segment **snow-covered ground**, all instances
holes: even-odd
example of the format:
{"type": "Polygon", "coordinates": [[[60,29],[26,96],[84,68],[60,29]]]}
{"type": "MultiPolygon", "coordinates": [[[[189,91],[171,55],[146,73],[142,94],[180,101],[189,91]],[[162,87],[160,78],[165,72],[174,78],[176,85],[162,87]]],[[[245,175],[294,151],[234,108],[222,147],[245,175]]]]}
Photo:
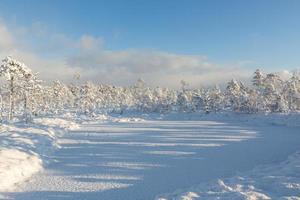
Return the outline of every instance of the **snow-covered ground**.
{"type": "Polygon", "coordinates": [[[158,196],[155,200],[182,200],[205,199],[243,199],[247,200],[266,199],[284,199],[295,200],[300,199],[300,152],[296,152],[291,155],[283,163],[266,165],[256,167],[249,172],[241,173],[233,177],[224,179],[219,179],[206,183],[201,184],[187,189],[178,190],[172,193],[158,196]]]}
{"type": "Polygon", "coordinates": [[[32,126],[10,125],[3,126],[1,135],[0,180],[3,199],[102,199],[117,200],[180,199],[184,200],[199,199],[300,199],[300,115],[230,115],[171,114],[166,116],[162,115],[133,115],[124,117],[100,115],[92,118],[76,118],[79,125],[69,120],[74,116],[66,116],[62,118],[46,118],[36,119],[32,126]],[[23,172],[17,171],[23,168],[23,172]],[[7,182],[1,180],[12,180],[7,182]]]}
{"type": "Polygon", "coordinates": [[[35,173],[43,169],[43,165],[50,161],[48,158],[49,154],[55,150],[58,146],[56,143],[57,136],[58,136],[67,129],[74,129],[77,125],[73,122],[57,118],[45,118],[41,119],[35,119],[34,122],[26,125],[19,123],[12,125],[1,125],[0,136],[0,192],[12,190],[16,184],[26,180],[35,173]]]}

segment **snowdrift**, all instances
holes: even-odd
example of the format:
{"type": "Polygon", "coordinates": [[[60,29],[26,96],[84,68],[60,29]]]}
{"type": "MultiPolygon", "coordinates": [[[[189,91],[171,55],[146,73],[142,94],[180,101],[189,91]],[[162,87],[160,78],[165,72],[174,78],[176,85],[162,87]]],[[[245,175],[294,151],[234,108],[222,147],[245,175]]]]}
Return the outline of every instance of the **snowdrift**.
{"type": "Polygon", "coordinates": [[[0,192],[12,190],[17,184],[24,181],[37,172],[43,169],[43,165],[47,163],[49,154],[58,147],[56,141],[57,137],[66,130],[79,128],[76,123],[64,119],[56,118],[42,118],[40,119],[35,119],[33,123],[26,125],[22,124],[10,125],[2,125],[0,131],[0,192]]]}

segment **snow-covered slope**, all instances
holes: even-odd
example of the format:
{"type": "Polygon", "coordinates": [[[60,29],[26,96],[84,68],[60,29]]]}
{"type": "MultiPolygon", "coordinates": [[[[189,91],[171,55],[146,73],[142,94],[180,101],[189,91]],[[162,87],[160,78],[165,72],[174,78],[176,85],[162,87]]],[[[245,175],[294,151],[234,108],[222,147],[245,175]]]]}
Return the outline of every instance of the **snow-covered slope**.
{"type": "Polygon", "coordinates": [[[29,177],[33,174],[37,172],[42,169],[42,161],[38,155],[30,152],[25,152],[15,149],[2,149],[0,152],[0,191],[4,191],[8,189],[11,189],[11,186],[17,183],[21,182],[29,177]]]}
{"type": "Polygon", "coordinates": [[[0,135],[0,192],[3,191],[11,190],[15,184],[19,183],[27,179],[35,173],[43,169],[43,165],[48,161],[47,156],[57,147],[56,140],[57,136],[62,133],[66,129],[73,129],[79,127],[75,123],[64,119],[54,118],[40,118],[42,119],[37,119],[31,124],[26,125],[22,124],[10,125],[2,125],[0,135]]]}

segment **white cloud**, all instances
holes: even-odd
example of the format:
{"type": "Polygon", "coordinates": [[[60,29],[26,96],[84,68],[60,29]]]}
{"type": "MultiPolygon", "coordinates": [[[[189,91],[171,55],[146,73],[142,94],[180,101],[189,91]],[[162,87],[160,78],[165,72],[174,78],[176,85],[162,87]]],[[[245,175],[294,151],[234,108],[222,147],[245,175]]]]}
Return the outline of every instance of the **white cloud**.
{"type": "Polygon", "coordinates": [[[14,45],[14,40],[11,33],[9,32],[7,28],[0,19],[0,52],[10,51],[14,45]]]}
{"type": "Polygon", "coordinates": [[[68,60],[69,65],[75,67],[82,67],[94,71],[96,76],[92,79],[102,80],[110,83],[129,84],[141,77],[148,83],[151,85],[165,85],[173,87],[179,86],[179,82],[183,79],[190,83],[191,86],[207,85],[217,83],[223,83],[234,77],[243,79],[246,77],[250,77],[248,71],[236,67],[234,68],[230,67],[222,68],[217,66],[209,61],[205,56],[183,55],[173,54],[165,52],[151,51],[141,51],[130,49],[132,50],[114,51],[101,50],[90,52],[80,52],[80,54],[76,54],[69,57],[68,60]]]}
{"type": "Polygon", "coordinates": [[[92,36],[88,35],[84,35],[80,38],[79,43],[79,48],[85,51],[88,50],[88,51],[100,49],[98,48],[102,47],[103,42],[102,38],[96,38],[92,36]]]}
{"type": "Polygon", "coordinates": [[[42,24],[38,23],[31,27],[27,28],[20,28],[18,34],[21,32],[22,37],[18,37],[10,32],[4,22],[0,22],[0,56],[12,55],[24,62],[35,71],[39,71],[42,78],[48,80],[60,79],[66,81],[70,81],[75,73],[81,73],[82,81],[91,80],[98,82],[122,85],[126,85],[134,83],[140,77],[153,86],[160,85],[174,87],[178,87],[180,80],[184,79],[192,86],[206,85],[225,82],[232,78],[243,79],[249,76],[249,72],[242,68],[238,67],[238,63],[233,67],[221,67],[215,64],[205,56],[199,55],[187,55],[175,54],[161,51],[157,51],[134,49],[130,49],[119,51],[110,51],[103,48],[103,39],[99,37],[95,37],[86,34],[77,39],[72,39],[63,34],[51,33],[42,24]],[[31,38],[32,43],[26,42],[28,38],[31,38]]]}

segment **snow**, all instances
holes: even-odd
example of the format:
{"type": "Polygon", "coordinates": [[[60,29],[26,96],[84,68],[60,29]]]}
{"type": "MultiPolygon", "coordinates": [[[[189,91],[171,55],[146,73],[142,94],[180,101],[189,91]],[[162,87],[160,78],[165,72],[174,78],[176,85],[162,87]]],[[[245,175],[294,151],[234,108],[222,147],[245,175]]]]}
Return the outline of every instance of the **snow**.
{"type": "Polygon", "coordinates": [[[42,169],[42,162],[39,156],[33,155],[28,154],[16,149],[1,149],[0,152],[0,187],[2,191],[8,189],[13,185],[17,183],[21,182],[40,170],[42,169]]]}
{"type": "Polygon", "coordinates": [[[258,126],[256,125],[263,126],[267,125],[274,126],[281,126],[296,127],[300,127],[300,114],[298,113],[274,113],[252,114],[240,114],[228,112],[226,113],[213,113],[209,114],[195,113],[180,113],[182,114],[173,113],[158,117],[158,115],[154,115],[158,119],[178,120],[181,119],[189,121],[192,120],[205,120],[205,121],[209,120],[213,121],[230,122],[235,122],[258,126]]]}
{"type": "Polygon", "coordinates": [[[117,118],[112,120],[115,122],[122,122],[120,123],[125,122],[134,122],[145,121],[143,119],[139,118],[117,118]]]}
{"type": "Polygon", "coordinates": [[[1,123],[0,138],[0,185],[1,199],[111,199],[177,199],[296,199],[300,198],[299,168],[300,124],[300,80],[297,72],[285,79],[274,73],[263,74],[260,70],[256,70],[252,80],[253,86],[246,85],[241,81],[232,80],[222,87],[200,88],[189,88],[185,81],[181,81],[181,89],[172,89],[159,87],[151,88],[140,78],[133,86],[119,86],[96,84],[89,81],[83,84],[76,83],[66,84],[56,81],[49,85],[43,84],[38,75],[23,63],[9,56],[0,62],[0,76],[7,79],[0,87],[0,119],[1,123]]]}
{"type": "Polygon", "coordinates": [[[300,199],[300,152],[296,152],[288,157],[286,161],[273,165],[266,165],[257,167],[251,171],[231,178],[217,180],[199,185],[186,190],[179,190],[173,193],[162,195],[155,200],[170,200],[168,199],[177,200],[216,199],[243,199],[247,200],[270,199],[300,199]]]}
{"type": "Polygon", "coordinates": [[[160,155],[164,155],[179,156],[190,155],[195,154],[194,152],[190,152],[178,151],[146,151],[143,153],[147,154],[160,155]]]}
{"type": "Polygon", "coordinates": [[[0,141],[0,192],[13,190],[18,183],[26,181],[29,178],[34,174],[42,170],[44,165],[51,161],[47,158],[58,146],[56,142],[59,135],[58,132],[62,134],[63,130],[74,129],[78,126],[73,122],[62,119],[54,118],[45,118],[43,119],[35,119],[34,123],[26,125],[18,123],[14,125],[5,124],[1,126],[0,141]]]}
{"type": "Polygon", "coordinates": [[[38,176],[34,176],[36,184],[33,189],[39,191],[45,191],[49,192],[50,191],[58,193],[59,192],[66,192],[64,191],[73,192],[88,192],[105,191],[107,190],[125,188],[131,186],[131,184],[121,183],[117,180],[138,180],[138,177],[128,177],[104,174],[102,175],[97,174],[96,176],[90,175],[86,175],[64,176],[38,176]],[[99,183],[95,181],[81,181],[84,180],[100,180],[98,179],[107,181],[99,183]]]}
{"type": "Polygon", "coordinates": [[[72,130],[80,128],[78,127],[80,126],[76,123],[72,121],[60,118],[38,118],[33,120],[35,121],[33,122],[46,126],[56,128],[67,129],[72,130]]]}
{"type": "Polygon", "coordinates": [[[300,148],[299,115],[295,114],[243,115],[239,114],[210,114],[184,113],[180,114],[172,113],[167,115],[154,114],[144,115],[133,114],[124,116],[112,115],[75,116],[71,114],[66,114],[59,117],[48,117],[34,119],[33,124],[28,125],[20,124],[2,126],[0,145],[0,189],[4,199],[20,199],[24,200],[47,199],[105,199],[116,200],[147,199],[166,200],[223,199],[300,199],[300,148]]]}

